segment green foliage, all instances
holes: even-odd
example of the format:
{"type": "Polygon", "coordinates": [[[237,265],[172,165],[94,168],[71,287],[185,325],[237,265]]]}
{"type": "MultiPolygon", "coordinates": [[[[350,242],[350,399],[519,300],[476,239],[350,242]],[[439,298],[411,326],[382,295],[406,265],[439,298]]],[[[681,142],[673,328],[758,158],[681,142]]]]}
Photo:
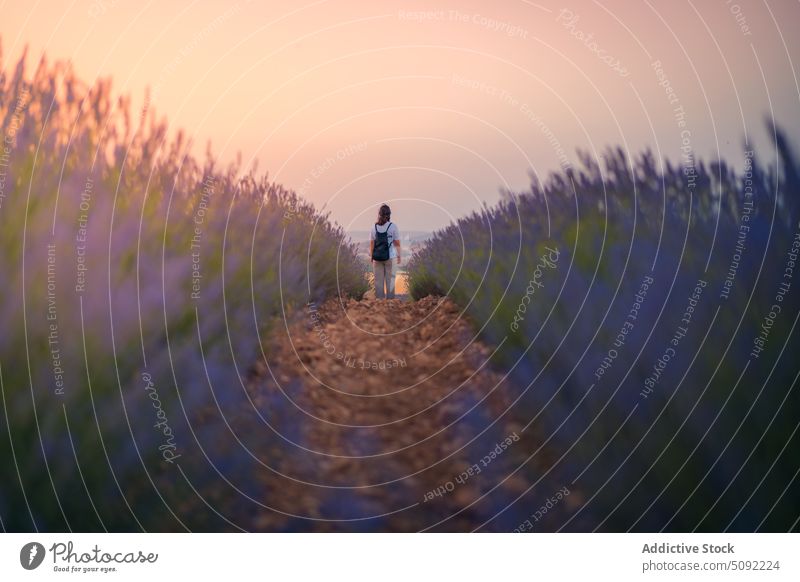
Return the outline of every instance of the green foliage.
{"type": "MultiPolygon", "coordinates": [[[[202,162],[190,154],[191,143],[181,131],[171,138],[166,121],[157,121],[153,111],[133,112],[127,98],[114,99],[108,80],[85,86],[64,63],[41,63],[29,77],[24,60],[0,76],[0,258],[4,287],[0,311],[0,368],[3,402],[0,432],[13,438],[0,443],[0,462],[8,478],[0,493],[0,511],[6,530],[179,528],[205,522],[200,495],[217,495],[232,512],[239,494],[221,492],[211,477],[217,466],[247,476],[253,460],[231,435],[222,414],[248,409],[243,382],[260,353],[260,344],[277,317],[310,300],[320,301],[336,294],[360,297],[367,288],[361,264],[342,229],[293,192],[234,164],[221,169],[210,152],[202,162]],[[157,424],[156,396],[179,448],[181,472],[162,455],[168,437],[157,424]],[[144,377],[150,377],[155,388],[151,396],[145,387],[144,377]]],[[[258,426],[251,413],[242,426],[258,426]]]]}

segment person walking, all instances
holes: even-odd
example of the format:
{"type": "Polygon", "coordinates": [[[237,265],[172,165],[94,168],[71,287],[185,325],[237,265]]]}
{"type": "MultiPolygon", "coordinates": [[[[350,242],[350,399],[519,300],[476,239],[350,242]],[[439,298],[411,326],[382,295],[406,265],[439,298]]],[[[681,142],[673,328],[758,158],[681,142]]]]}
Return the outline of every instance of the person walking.
{"type": "Polygon", "coordinates": [[[399,229],[391,220],[391,208],[386,204],[382,204],[379,210],[377,220],[373,228],[370,232],[370,253],[372,261],[375,283],[376,298],[381,299],[386,298],[395,299],[395,273],[392,262],[396,261],[397,266],[401,264],[401,249],[399,229]]]}

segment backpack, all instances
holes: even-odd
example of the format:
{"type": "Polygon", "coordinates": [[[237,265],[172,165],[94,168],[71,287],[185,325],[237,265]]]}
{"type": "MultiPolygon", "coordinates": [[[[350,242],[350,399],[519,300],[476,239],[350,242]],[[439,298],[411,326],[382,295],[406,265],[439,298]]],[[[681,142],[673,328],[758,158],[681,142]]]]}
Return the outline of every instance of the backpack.
{"type": "Polygon", "coordinates": [[[388,233],[392,223],[389,222],[385,232],[379,232],[377,228],[377,223],[375,226],[375,238],[372,256],[372,259],[378,261],[385,261],[389,260],[390,256],[389,237],[388,233]]]}

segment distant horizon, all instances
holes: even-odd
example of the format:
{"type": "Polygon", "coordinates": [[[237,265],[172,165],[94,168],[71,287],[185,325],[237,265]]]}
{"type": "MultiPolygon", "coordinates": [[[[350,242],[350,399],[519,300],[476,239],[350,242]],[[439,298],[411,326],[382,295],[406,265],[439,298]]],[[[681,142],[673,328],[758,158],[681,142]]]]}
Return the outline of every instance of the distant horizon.
{"type": "MultiPolygon", "coordinates": [[[[415,243],[423,242],[430,238],[436,231],[405,230],[402,226],[402,223],[398,222],[398,228],[400,229],[401,241],[415,243]]],[[[367,229],[357,229],[353,230],[347,230],[345,231],[347,235],[354,243],[365,244],[369,241],[369,235],[370,231],[367,229]]]]}
{"type": "MultiPolygon", "coordinates": [[[[405,229],[398,226],[401,230],[401,234],[403,237],[412,235],[416,236],[423,235],[430,235],[436,231],[423,230],[405,229]]],[[[361,228],[348,230],[346,232],[350,233],[363,234],[369,235],[370,229],[368,228],[361,228]]]]}

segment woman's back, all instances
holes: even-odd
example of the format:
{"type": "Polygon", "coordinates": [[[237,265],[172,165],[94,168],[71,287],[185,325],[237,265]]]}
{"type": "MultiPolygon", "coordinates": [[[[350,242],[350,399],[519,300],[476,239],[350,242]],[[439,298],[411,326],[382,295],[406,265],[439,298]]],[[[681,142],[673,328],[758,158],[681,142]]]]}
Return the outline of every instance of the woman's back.
{"type": "Polygon", "coordinates": [[[373,228],[370,232],[370,250],[375,278],[375,289],[377,298],[394,298],[395,292],[395,273],[393,267],[395,261],[399,265],[401,261],[400,233],[396,225],[391,220],[391,211],[388,205],[384,204],[379,209],[378,218],[373,228]]]}

